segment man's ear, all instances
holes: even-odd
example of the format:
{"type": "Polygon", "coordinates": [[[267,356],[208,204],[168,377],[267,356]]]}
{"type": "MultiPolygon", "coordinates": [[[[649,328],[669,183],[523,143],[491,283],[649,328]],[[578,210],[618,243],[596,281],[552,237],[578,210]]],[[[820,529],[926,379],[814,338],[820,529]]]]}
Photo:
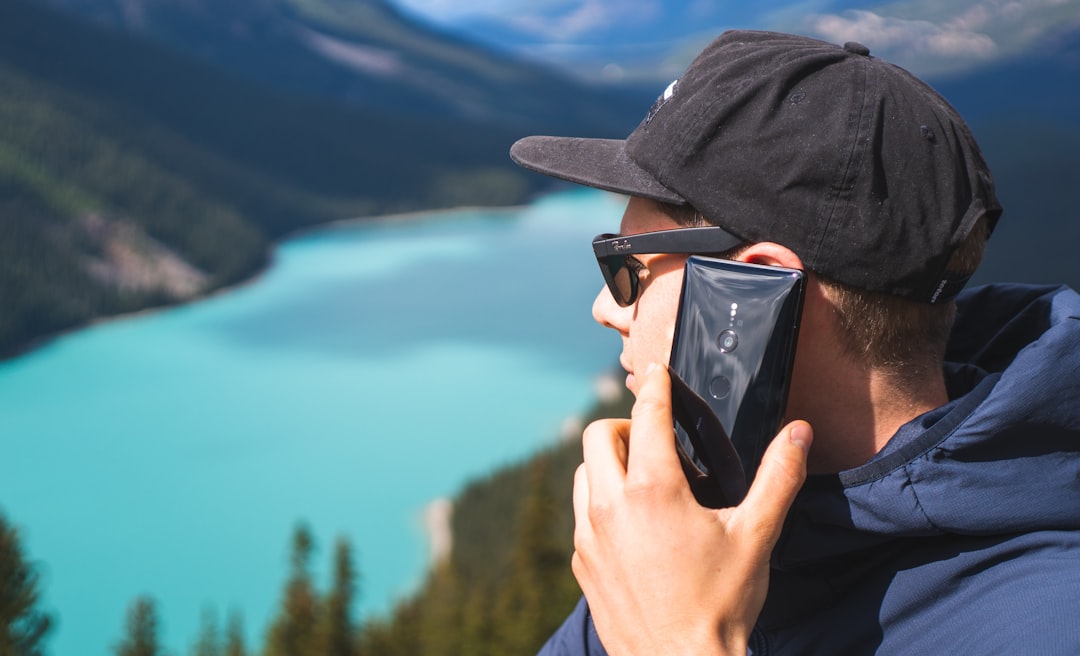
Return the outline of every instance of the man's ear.
{"type": "Polygon", "coordinates": [[[738,255],[736,259],[743,262],[769,266],[777,266],[795,269],[803,270],[804,266],[798,255],[783,245],[772,242],[756,242],[743,249],[738,255]]]}

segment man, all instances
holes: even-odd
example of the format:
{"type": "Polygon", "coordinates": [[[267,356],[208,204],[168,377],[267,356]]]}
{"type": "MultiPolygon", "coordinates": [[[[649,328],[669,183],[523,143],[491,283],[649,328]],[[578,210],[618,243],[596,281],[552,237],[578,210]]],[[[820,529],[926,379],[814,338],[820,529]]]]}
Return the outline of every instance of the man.
{"type": "Polygon", "coordinates": [[[631,196],[619,232],[626,235],[712,224],[738,244],[723,255],[746,262],[805,269],[808,285],[784,428],[772,442],[746,498],[739,506],[714,511],[697,505],[680,468],[673,437],[667,364],[686,254],[631,251],[594,304],[594,317],[622,336],[627,385],[637,398],[630,420],[597,421],[584,434],[584,461],[575,480],[575,572],[585,599],[543,649],[546,654],[643,654],[1080,653],[1080,315],[1080,298],[1069,289],[1002,285],[961,292],[1000,213],[989,171],[962,119],[931,88],[852,42],[842,47],[796,36],[757,32],[728,32],[709,45],[625,141],[532,137],[517,142],[510,153],[519,164],[542,173],[631,196]]]}

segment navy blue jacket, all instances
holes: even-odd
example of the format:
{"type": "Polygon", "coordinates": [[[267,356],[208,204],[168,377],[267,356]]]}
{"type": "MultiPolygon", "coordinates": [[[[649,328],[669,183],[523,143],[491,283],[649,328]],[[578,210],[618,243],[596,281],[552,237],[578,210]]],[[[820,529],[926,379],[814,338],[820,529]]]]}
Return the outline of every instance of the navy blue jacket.
{"type": "MultiPolygon", "coordinates": [[[[793,507],[773,556],[768,597],[750,645],[751,654],[1080,654],[1080,296],[1066,288],[996,285],[973,289],[960,296],[958,316],[947,354],[946,376],[951,402],[904,425],[880,453],[863,466],[834,475],[810,476],[793,507]]],[[[604,654],[583,600],[542,651],[543,656],[604,654]]]]}

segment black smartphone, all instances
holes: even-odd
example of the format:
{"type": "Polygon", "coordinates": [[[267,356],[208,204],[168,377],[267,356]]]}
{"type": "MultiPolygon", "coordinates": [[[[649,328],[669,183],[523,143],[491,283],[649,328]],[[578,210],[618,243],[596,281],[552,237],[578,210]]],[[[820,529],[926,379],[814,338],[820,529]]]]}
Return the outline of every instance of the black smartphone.
{"type": "Polygon", "coordinates": [[[802,271],[692,255],[687,261],[669,365],[672,379],[672,402],[677,448],[690,485],[700,504],[711,507],[736,506],[745,495],[767,445],[779,429],[785,409],[803,304],[805,277],[802,271]]]}

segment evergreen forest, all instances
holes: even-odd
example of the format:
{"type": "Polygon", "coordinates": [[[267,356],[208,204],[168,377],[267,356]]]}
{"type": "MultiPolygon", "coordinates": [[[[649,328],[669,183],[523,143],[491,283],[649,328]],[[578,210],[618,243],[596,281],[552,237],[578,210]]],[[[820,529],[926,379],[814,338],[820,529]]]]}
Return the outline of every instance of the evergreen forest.
{"type": "MultiPolygon", "coordinates": [[[[363,573],[347,540],[340,538],[332,546],[329,582],[316,581],[312,573],[314,554],[319,551],[307,523],[299,522],[293,532],[288,569],[272,622],[263,631],[262,641],[254,644],[245,638],[244,618],[233,611],[220,618],[210,599],[201,616],[199,634],[182,638],[187,646],[179,653],[167,650],[161,639],[160,612],[169,600],[144,595],[131,600],[125,617],[117,618],[114,656],[459,656],[510,656],[535,654],[580,599],[580,592],[570,570],[573,522],[571,500],[573,473],[583,457],[578,439],[554,444],[526,461],[505,467],[468,485],[455,499],[451,524],[453,548],[445,558],[432,564],[420,588],[385,615],[358,620],[355,606],[363,590],[363,573]]],[[[51,628],[64,618],[52,617],[41,609],[42,586],[33,556],[24,552],[12,521],[0,514],[0,656],[45,656],[51,628]]],[[[587,419],[628,415],[631,398],[625,393],[619,399],[598,405],[587,419]]]]}

